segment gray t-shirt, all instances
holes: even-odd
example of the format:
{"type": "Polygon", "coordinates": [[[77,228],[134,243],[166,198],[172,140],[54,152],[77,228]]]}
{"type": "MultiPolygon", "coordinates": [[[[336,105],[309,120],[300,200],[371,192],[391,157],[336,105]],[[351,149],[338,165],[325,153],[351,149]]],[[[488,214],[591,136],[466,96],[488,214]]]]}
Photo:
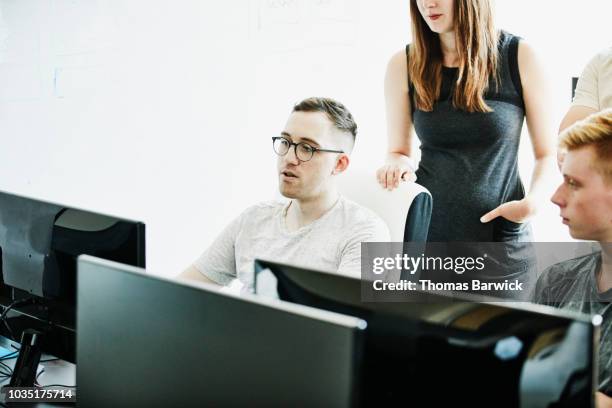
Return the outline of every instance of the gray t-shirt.
{"type": "Polygon", "coordinates": [[[243,284],[243,291],[252,291],[254,278],[254,259],[258,258],[302,267],[351,275],[359,277],[361,270],[361,242],[388,242],[390,238],[387,225],[374,212],[342,197],[333,207],[317,220],[295,231],[288,231],[285,224],[285,216],[290,203],[274,202],[266,202],[250,207],[225,228],[210,247],[195,261],[194,266],[208,278],[222,285],[227,285],[237,277],[243,284]]]}
{"type": "Polygon", "coordinates": [[[598,293],[596,275],[601,266],[601,253],[598,252],[572,259],[553,265],[545,270],[539,278],[534,293],[534,301],[538,303],[588,314],[600,314],[603,318],[601,330],[599,362],[599,391],[612,397],[612,303],[612,289],[598,293]]]}

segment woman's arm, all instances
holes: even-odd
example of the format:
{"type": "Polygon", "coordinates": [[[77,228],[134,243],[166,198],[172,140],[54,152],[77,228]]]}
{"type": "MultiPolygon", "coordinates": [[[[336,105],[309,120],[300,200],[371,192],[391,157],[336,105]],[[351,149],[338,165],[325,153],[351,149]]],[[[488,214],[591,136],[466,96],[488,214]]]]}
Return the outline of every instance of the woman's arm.
{"type": "Polygon", "coordinates": [[[527,124],[535,158],[535,167],[533,172],[531,186],[528,195],[536,204],[549,200],[557,185],[555,178],[556,172],[555,166],[556,158],[556,143],[554,127],[550,113],[551,95],[543,69],[534,51],[530,45],[521,41],[518,48],[518,58],[519,70],[521,77],[527,124]]]}
{"type": "Polygon", "coordinates": [[[412,132],[411,107],[408,93],[407,62],[405,51],[403,50],[392,56],[387,66],[384,88],[385,93],[388,147],[388,152],[385,164],[377,172],[377,179],[384,188],[391,190],[397,187],[402,178],[414,180],[415,165],[410,157],[412,132]]]}
{"type": "Polygon", "coordinates": [[[556,154],[555,133],[549,112],[550,100],[550,93],[543,70],[531,46],[521,40],[518,47],[518,62],[526,114],[526,120],[535,159],[535,166],[533,171],[531,185],[528,193],[524,199],[505,203],[480,218],[482,222],[487,222],[499,216],[515,222],[524,222],[535,214],[539,206],[544,202],[549,200],[557,185],[555,164],[556,160],[556,154]]]}
{"type": "Polygon", "coordinates": [[[612,398],[601,392],[596,392],[596,407],[599,408],[612,408],[612,398]]]}

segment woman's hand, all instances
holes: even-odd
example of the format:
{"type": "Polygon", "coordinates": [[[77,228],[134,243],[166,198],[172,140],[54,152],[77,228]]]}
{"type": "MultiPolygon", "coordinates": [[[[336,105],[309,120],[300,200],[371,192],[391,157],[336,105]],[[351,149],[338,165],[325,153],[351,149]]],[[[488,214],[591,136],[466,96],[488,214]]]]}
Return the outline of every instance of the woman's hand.
{"type": "Polygon", "coordinates": [[[612,398],[601,392],[596,392],[596,407],[599,408],[612,408],[612,398]]]}
{"type": "Polygon", "coordinates": [[[517,223],[524,223],[536,213],[536,207],[532,200],[528,197],[523,198],[525,199],[507,202],[499,206],[481,217],[481,222],[486,223],[491,221],[500,216],[510,221],[517,223]]]}
{"type": "Polygon", "coordinates": [[[390,154],[385,164],[377,170],[376,176],[378,181],[384,189],[392,190],[398,187],[400,181],[416,181],[415,170],[415,166],[412,159],[402,154],[390,154]]]}

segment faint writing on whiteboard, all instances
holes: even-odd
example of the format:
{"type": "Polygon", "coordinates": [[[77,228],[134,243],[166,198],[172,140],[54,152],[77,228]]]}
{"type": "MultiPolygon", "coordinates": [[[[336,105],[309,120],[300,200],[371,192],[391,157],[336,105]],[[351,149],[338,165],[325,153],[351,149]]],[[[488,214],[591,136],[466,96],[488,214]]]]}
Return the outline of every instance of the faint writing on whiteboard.
{"type": "Polygon", "coordinates": [[[264,0],[262,5],[258,10],[259,13],[258,20],[259,29],[277,24],[299,24],[299,9],[298,0],[264,0]]]}
{"type": "Polygon", "coordinates": [[[352,0],[251,0],[250,6],[251,14],[251,39],[260,49],[270,51],[288,51],[314,47],[340,45],[353,45],[359,16],[359,1],[352,0]]]}
{"type": "Polygon", "coordinates": [[[327,20],[346,21],[351,21],[352,17],[352,11],[358,2],[354,1],[353,2],[345,0],[315,0],[310,3],[310,11],[323,21],[327,20]]]}

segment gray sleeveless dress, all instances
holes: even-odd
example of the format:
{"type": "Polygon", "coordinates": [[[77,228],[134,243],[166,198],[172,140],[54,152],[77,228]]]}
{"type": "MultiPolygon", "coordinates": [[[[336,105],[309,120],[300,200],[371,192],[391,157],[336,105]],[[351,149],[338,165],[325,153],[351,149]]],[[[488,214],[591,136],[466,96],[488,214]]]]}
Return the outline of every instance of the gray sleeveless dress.
{"type": "MultiPolygon", "coordinates": [[[[431,192],[433,199],[432,215],[427,240],[431,242],[461,241],[466,242],[522,242],[532,240],[529,224],[519,224],[500,218],[483,225],[479,220],[481,216],[503,203],[524,198],[525,192],[519,176],[517,159],[520,136],[525,114],[517,57],[519,37],[501,31],[499,39],[499,83],[497,89],[492,80],[485,98],[486,102],[494,111],[489,113],[470,113],[452,108],[452,89],[457,76],[457,68],[444,67],[441,95],[430,113],[413,108],[412,116],[415,129],[421,143],[421,160],[416,174],[418,183],[424,186],[431,192]]],[[[412,98],[414,91],[411,85],[410,93],[412,98]]]]}

